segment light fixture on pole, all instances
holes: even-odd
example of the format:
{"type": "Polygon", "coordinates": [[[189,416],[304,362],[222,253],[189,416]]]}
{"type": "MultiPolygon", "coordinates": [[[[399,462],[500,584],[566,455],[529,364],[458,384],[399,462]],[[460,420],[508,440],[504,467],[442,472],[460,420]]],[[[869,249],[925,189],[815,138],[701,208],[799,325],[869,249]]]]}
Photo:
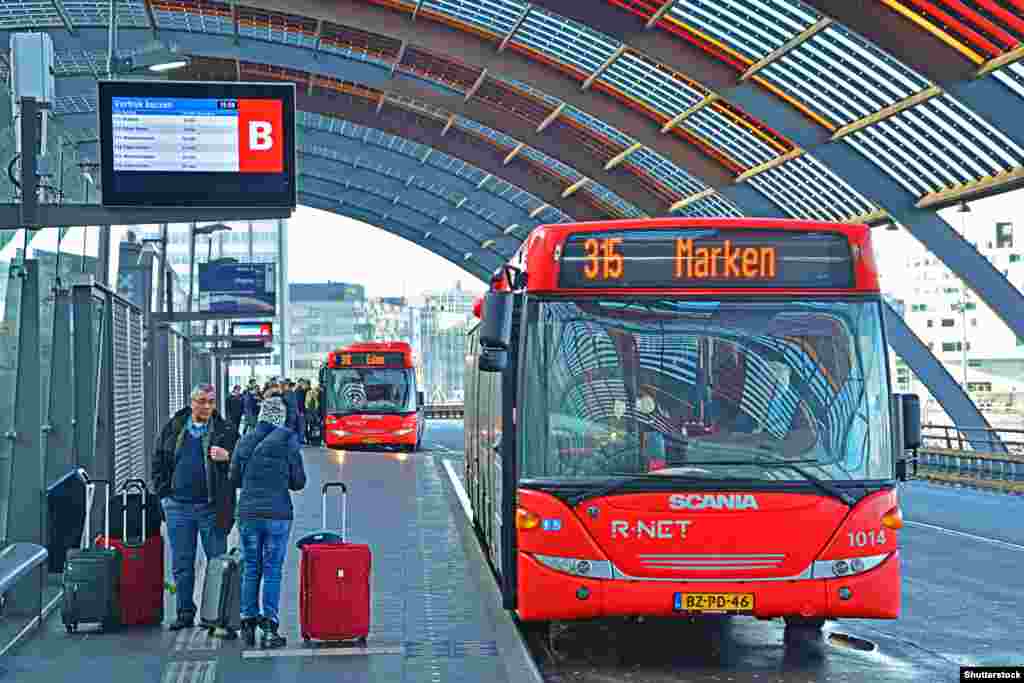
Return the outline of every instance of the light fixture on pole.
{"type": "Polygon", "coordinates": [[[112,74],[121,75],[130,75],[149,72],[155,74],[160,74],[186,67],[190,64],[190,57],[182,53],[176,45],[166,45],[162,41],[156,40],[148,43],[141,49],[124,57],[119,57],[112,60],[111,68],[112,74]]]}

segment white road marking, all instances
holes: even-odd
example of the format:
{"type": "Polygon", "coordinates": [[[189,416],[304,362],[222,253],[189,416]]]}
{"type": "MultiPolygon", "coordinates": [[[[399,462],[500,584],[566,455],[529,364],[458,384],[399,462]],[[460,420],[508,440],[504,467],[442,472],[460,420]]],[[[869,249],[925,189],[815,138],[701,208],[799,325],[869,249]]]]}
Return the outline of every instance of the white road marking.
{"type": "Polygon", "coordinates": [[[202,661],[186,660],[184,661],[173,661],[169,662],[162,676],[162,683],[215,683],[217,677],[216,673],[217,661],[202,661]]]}
{"type": "Polygon", "coordinates": [[[967,538],[1011,550],[1020,551],[1024,551],[1024,545],[1020,545],[996,539],[954,530],[939,526],[925,523],[904,520],[904,524],[928,529],[955,536],[967,538]]]}
{"type": "Polygon", "coordinates": [[[400,646],[383,646],[381,647],[370,647],[302,648],[267,650],[246,650],[242,652],[242,659],[251,659],[281,657],[347,656],[363,656],[384,654],[391,655],[399,655],[404,654],[404,648],[400,646]]]}
{"type": "Polygon", "coordinates": [[[455,471],[450,460],[444,459],[443,463],[461,504],[469,520],[473,522],[474,516],[471,504],[466,491],[461,481],[455,471]]]}

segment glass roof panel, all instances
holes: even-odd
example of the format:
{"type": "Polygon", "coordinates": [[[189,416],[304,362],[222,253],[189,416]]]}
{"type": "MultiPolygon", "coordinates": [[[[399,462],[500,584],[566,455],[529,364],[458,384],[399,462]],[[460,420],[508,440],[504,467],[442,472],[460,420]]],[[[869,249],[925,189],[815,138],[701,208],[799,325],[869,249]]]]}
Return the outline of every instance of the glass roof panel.
{"type": "Polygon", "coordinates": [[[1024,99],[1024,67],[1021,63],[1017,62],[997,70],[990,75],[1000,82],[1018,96],[1024,99]]]}
{"type": "Polygon", "coordinates": [[[579,23],[534,7],[528,14],[510,41],[510,46],[519,45],[530,48],[559,63],[572,67],[584,78],[595,72],[620,46],[621,42],[579,23]]]}
{"type": "Polygon", "coordinates": [[[829,220],[845,220],[873,212],[878,208],[808,153],[751,177],[748,182],[793,217],[829,220]]]}
{"type": "Polygon", "coordinates": [[[0,29],[62,27],[64,23],[52,0],[3,0],[0,4],[0,29]]]}
{"type": "Polygon", "coordinates": [[[624,217],[631,218],[635,218],[646,217],[646,214],[604,186],[599,183],[591,181],[586,187],[586,190],[592,194],[598,197],[605,203],[613,207],[618,214],[624,217]]]}
{"type": "Polygon", "coordinates": [[[929,87],[929,81],[841,25],[832,24],[760,72],[761,76],[784,91],[792,94],[813,110],[841,126],[860,119],[929,87]]]}
{"type": "Polygon", "coordinates": [[[947,94],[934,98],[844,138],[853,146],[906,188],[916,188],[915,197],[1002,173],[1024,165],[1024,150],[1002,133],[947,94]]]}
{"type": "Polygon", "coordinates": [[[628,50],[606,69],[596,81],[671,119],[703,100],[708,91],[701,86],[637,53],[628,50]]]}
{"type": "MultiPolygon", "coordinates": [[[[102,0],[60,0],[74,27],[97,26],[106,26],[108,22],[109,3],[102,0]]],[[[117,0],[117,7],[118,27],[151,28],[150,22],[146,10],[144,0],[117,0]]]]}
{"type": "Polygon", "coordinates": [[[629,156],[626,163],[636,165],[670,188],[680,197],[690,196],[706,189],[706,185],[689,174],[683,169],[652,149],[643,147],[629,156]]]}
{"type": "Polygon", "coordinates": [[[713,105],[704,108],[685,119],[680,126],[707,140],[717,149],[727,154],[742,166],[749,168],[771,160],[779,155],[779,151],[770,145],[748,128],[737,124],[713,105]]]}
{"type": "Polygon", "coordinates": [[[159,29],[230,35],[234,35],[234,23],[230,7],[226,4],[211,2],[204,0],[195,0],[189,3],[188,11],[184,11],[180,4],[171,0],[150,0],[156,22],[159,29]]]}
{"type": "Polygon", "coordinates": [[[58,77],[78,75],[89,75],[106,74],[106,51],[74,49],[62,49],[55,45],[54,56],[54,75],[58,77]]]}
{"type": "Polygon", "coordinates": [[[817,13],[797,3],[781,0],[686,0],[675,3],[670,12],[675,18],[724,44],[750,61],[755,62],[783,45],[818,19],[817,13]]]}
{"type": "Polygon", "coordinates": [[[634,140],[603,121],[585,112],[570,105],[566,105],[563,109],[561,115],[574,120],[579,124],[589,128],[624,148],[634,144],[634,140]]]}
{"type": "Polygon", "coordinates": [[[238,31],[240,36],[254,39],[312,49],[316,46],[316,21],[310,18],[262,10],[239,5],[238,10],[238,31]]]}
{"type": "Polygon", "coordinates": [[[504,37],[513,27],[527,4],[518,0],[423,0],[422,9],[435,11],[457,19],[492,34],[504,37]]]}

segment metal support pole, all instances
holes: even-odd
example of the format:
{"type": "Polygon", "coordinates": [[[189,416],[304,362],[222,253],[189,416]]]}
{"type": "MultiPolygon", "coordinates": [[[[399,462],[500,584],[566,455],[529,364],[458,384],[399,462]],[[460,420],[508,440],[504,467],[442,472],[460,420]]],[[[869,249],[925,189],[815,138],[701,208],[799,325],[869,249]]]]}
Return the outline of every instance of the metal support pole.
{"type": "MultiPolygon", "coordinates": [[[[196,222],[189,223],[189,267],[188,271],[189,275],[188,296],[186,311],[191,313],[193,309],[194,283],[195,238],[195,234],[196,222]]],[[[188,336],[191,337],[192,327],[191,321],[187,324],[188,336]]]]}
{"type": "Polygon", "coordinates": [[[21,148],[21,191],[20,216],[22,226],[30,226],[35,224],[38,199],[37,194],[37,156],[39,145],[39,135],[38,124],[40,105],[33,97],[23,97],[20,102],[21,116],[20,126],[21,148]]]}
{"type": "Polygon", "coordinates": [[[285,234],[285,220],[277,220],[278,251],[278,292],[276,297],[280,311],[281,331],[280,337],[281,341],[281,376],[288,376],[290,372],[290,331],[288,327],[288,309],[287,301],[288,297],[287,270],[287,242],[285,234]]]}
{"type": "MultiPolygon", "coordinates": [[[[19,338],[17,375],[15,390],[13,429],[3,435],[10,441],[10,486],[7,501],[6,542],[26,542],[47,546],[45,527],[45,465],[41,440],[42,410],[40,375],[41,371],[40,342],[39,261],[25,261],[21,274],[22,280],[18,332],[19,338]]],[[[41,616],[43,592],[48,570],[45,564],[31,571],[31,578],[21,579],[7,595],[6,609],[9,613],[26,616],[41,616]]]]}
{"type": "Polygon", "coordinates": [[[96,277],[98,282],[104,286],[110,286],[111,282],[110,274],[111,264],[111,226],[107,225],[103,225],[99,227],[99,240],[96,277]]]}
{"type": "Polygon", "coordinates": [[[156,308],[157,312],[171,312],[170,308],[165,308],[167,305],[166,293],[170,285],[167,275],[167,257],[168,225],[164,223],[160,225],[160,241],[159,264],[157,278],[157,304],[156,308]]]}
{"type": "Polygon", "coordinates": [[[46,446],[46,481],[48,485],[77,465],[74,446],[73,392],[68,392],[68,387],[74,386],[74,364],[71,351],[72,340],[71,331],[72,299],[68,289],[56,289],[55,293],[51,372],[47,421],[43,428],[46,446]]]}

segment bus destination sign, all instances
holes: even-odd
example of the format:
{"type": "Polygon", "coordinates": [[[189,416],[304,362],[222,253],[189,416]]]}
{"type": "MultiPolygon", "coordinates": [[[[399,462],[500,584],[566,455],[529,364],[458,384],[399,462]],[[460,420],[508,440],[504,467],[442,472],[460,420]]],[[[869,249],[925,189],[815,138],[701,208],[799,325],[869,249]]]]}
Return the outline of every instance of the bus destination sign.
{"type": "Polygon", "coordinates": [[[352,367],[400,368],[405,366],[404,354],[400,352],[382,352],[378,353],[368,352],[351,352],[337,354],[337,366],[343,368],[352,367]]]}
{"type": "Polygon", "coordinates": [[[656,230],[609,232],[571,235],[564,245],[559,276],[559,287],[569,289],[627,288],[676,289],[739,288],[846,289],[855,287],[851,250],[846,238],[841,234],[767,230],[656,230]]]}

